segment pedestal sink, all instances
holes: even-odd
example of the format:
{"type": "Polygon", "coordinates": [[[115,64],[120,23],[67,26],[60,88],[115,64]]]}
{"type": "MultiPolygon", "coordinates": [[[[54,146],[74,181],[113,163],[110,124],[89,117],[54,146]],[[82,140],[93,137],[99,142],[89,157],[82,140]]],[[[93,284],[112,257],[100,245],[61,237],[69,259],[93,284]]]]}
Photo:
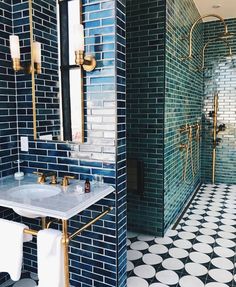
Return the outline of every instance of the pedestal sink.
{"type": "MultiPolygon", "coordinates": [[[[61,189],[58,187],[50,185],[30,184],[28,185],[23,185],[12,188],[9,191],[11,197],[21,199],[26,199],[27,201],[44,199],[47,198],[54,196],[60,193],[61,189]]],[[[34,218],[40,217],[42,216],[35,213],[28,212],[24,210],[17,208],[13,208],[14,211],[18,214],[25,217],[34,218]]]]}

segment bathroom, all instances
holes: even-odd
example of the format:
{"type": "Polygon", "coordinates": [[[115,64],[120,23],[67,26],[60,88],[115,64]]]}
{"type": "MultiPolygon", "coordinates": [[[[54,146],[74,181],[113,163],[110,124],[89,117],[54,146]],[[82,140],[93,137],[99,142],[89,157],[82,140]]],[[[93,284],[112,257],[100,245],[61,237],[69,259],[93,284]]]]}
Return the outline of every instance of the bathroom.
{"type": "MultiPolygon", "coordinates": [[[[12,280],[7,272],[0,273],[0,286],[40,286],[38,279],[37,232],[49,224],[51,230],[63,230],[63,235],[76,235],[62,248],[68,249],[65,267],[65,286],[128,287],[204,286],[209,287],[234,286],[235,252],[235,221],[234,205],[236,185],[235,137],[236,45],[236,22],[235,1],[169,0],[163,1],[155,0],[81,0],[63,1],[47,0],[2,0],[0,4],[1,11],[0,24],[1,29],[0,44],[0,174],[1,180],[0,203],[1,218],[28,226],[33,236],[32,241],[24,243],[22,273],[18,282],[12,280]],[[57,216],[47,212],[46,222],[41,212],[34,218],[19,210],[32,202],[26,197],[22,205],[7,201],[6,184],[15,188],[28,181],[42,191],[44,185],[51,193],[54,187],[50,182],[59,182],[55,187],[61,189],[61,182],[70,183],[68,190],[74,186],[78,187],[76,199],[82,197],[90,202],[71,217],[57,216]],[[67,43],[74,37],[68,38],[62,24],[68,23],[69,16],[84,25],[86,63],[81,63],[81,54],[74,54],[67,43]],[[17,35],[20,39],[20,62],[11,57],[9,35],[17,35]],[[194,27],[192,35],[192,60],[188,59],[190,44],[189,31],[197,19],[208,14],[223,16],[223,21],[216,17],[207,17],[200,20],[194,27]],[[33,60],[33,40],[41,43],[41,64],[33,60]],[[68,84],[80,98],[80,103],[68,104],[69,93],[68,84]],[[90,182],[92,193],[79,195],[87,178],[90,182]],[[77,119],[80,132],[71,133],[71,123],[77,119]],[[195,244],[203,244],[213,251],[204,254],[204,249],[194,249],[195,244]],[[207,199],[216,204],[206,210],[202,207],[207,199]],[[222,22],[226,23],[231,36],[224,40],[225,28],[222,22]],[[59,74],[59,54],[57,48],[60,43],[62,68],[59,74]],[[221,206],[225,210],[224,219],[218,219],[221,206]],[[21,176],[22,171],[25,175],[23,180],[14,180],[14,174],[21,176]],[[68,78],[74,77],[81,80],[68,83],[68,78]],[[180,256],[175,255],[176,249],[181,249],[180,256]],[[70,64],[74,73],[68,74],[70,64]],[[59,93],[59,80],[63,85],[59,93]],[[41,185],[36,180],[46,180],[41,185]],[[62,92],[62,98],[54,96],[62,92]],[[33,172],[44,173],[37,176],[33,172]],[[73,10],[74,4],[80,7],[73,10]]],[[[56,204],[57,195],[48,198],[45,204],[56,204]]],[[[43,200],[33,200],[35,211],[43,200]]],[[[61,192],[66,205],[69,196],[61,192]]]]}

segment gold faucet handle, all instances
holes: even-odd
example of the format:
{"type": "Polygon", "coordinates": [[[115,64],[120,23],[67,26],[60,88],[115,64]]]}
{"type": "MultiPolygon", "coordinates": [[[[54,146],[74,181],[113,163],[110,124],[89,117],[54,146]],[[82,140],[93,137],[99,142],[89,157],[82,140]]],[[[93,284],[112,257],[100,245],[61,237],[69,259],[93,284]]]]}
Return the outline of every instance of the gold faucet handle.
{"type": "Polygon", "coordinates": [[[38,177],[37,182],[41,184],[46,182],[46,177],[43,172],[34,172],[32,173],[38,175],[38,177]]]}
{"type": "Polygon", "coordinates": [[[50,185],[51,184],[53,184],[54,185],[58,183],[57,179],[57,175],[56,174],[52,174],[51,177],[50,185]]]}
{"type": "Polygon", "coordinates": [[[75,176],[64,176],[62,180],[61,185],[64,187],[68,186],[70,184],[69,179],[75,179],[75,176]]]}

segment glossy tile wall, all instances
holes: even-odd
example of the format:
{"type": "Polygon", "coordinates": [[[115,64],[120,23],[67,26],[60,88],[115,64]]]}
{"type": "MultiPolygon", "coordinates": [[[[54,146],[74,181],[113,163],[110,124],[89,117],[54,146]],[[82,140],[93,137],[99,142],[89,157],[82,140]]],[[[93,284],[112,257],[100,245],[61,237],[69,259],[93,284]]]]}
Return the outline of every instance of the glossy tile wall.
{"type": "MultiPolygon", "coordinates": [[[[203,78],[202,73],[197,73],[192,70],[200,64],[200,60],[194,60],[191,68],[189,62],[183,62],[179,59],[188,52],[188,42],[181,38],[188,33],[193,23],[200,15],[192,0],[169,1],[148,1],[144,3],[129,1],[127,3],[127,132],[128,157],[144,160],[145,182],[144,197],[128,192],[128,225],[131,230],[153,233],[160,236],[174,222],[200,182],[200,143],[193,139],[193,154],[195,171],[194,178],[191,173],[191,165],[189,159],[187,171],[186,181],[183,180],[183,172],[186,153],[179,150],[180,143],[187,143],[187,135],[180,135],[179,128],[186,124],[201,123],[201,117],[203,86],[203,78]]],[[[203,43],[203,29],[201,23],[197,28],[193,38],[195,54],[199,54],[203,43]]]]}
{"type": "MultiPolygon", "coordinates": [[[[210,183],[212,178],[212,123],[212,117],[209,116],[209,112],[213,110],[213,101],[214,93],[217,92],[219,96],[218,123],[218,126],[224,124],[226,127],[225,131],[220,131],[217,136],[218,140],[218,144],[216,150],[216,182],[221,183],[236,184],[236,155],[235,151],[236,145],[236,119],[235,115],[236,111],[236,99],[235,95],[236,91],[236,56],[232,58],[226,56],[228,53],[228,49],[223,42],[217,41],[206,50],[206,62],[205,60],[206,69],[204,75],[204,98],[203,121],[202,171],[202,178],[204,182],[210,183]]],[[[204,24],[204,39],[206,43],[210,38],[215,37],[222,31],[222,26],[215,21],[204,24]]],[[[225,22],[228,24],[230,33],[236,31],[236,19],[229,19],[225,22]]],[[[236,41],[235,37],[229,41],[234,55],[236,55],[236,41]]]]}
{"type": "Polygon", "coordinates": [[[183,40],[183,36],[187,35],[194,21],[199,17],[199,13],[192,0],[185,0],[175,1],[167,0],[166,41],[166,55],[165,78],[166,83],[165,104],[165,129],[164,134],[165,148],[164,155],[165,159],[164,166],[164,230],[166,230],[177,218],[184,206],[200,183],[201,178],[200,165],[200,144],[196,139],[196,135],[193,130],[193,153],[194,175],[192,175],[190,158],[188,162],[186,181],[183,180],[183,171],[186,158],[186,151],[180,151],[180,143],[188,144],[188,139],[186,133],[181,135],[179,130],[182,125],[201,123],[202,98],[203,92],[203,76],[201,72],[196,72],[192,70],[200,65],[200,60],[198,56],[203,45],[203,28],[201,22],[196,28],[193,34],[194,60],[192,61],[181,62],[180,58],[188,53],[188,44],[187,40],[183,40]]]}
{"type": "MultiPolygon", "coordinates": [[[[23,161],[22,168],[23,172],[31,172],[37,170],[56,170],[59,176],[67,174],[73,174],[83,180],[87,177],[91,179],[97,174],[103,174],[105,182],[113,184],[116,188],[116,192],[69,221],[69,228],[71,232],[94,217],[108,206],[113,206],[114,210],[102,220],[93,226],[91,230],[86,231],[71,244],[70,251],[71,285],[76,286],[126,286],[126,202],[125,163],[126,157],[125,144],[125,39],[125,17],[124,13],[125,5],[123,1],[95,0],[83,0],[83,15],[86,38],[86,50],[95,54],[98,64],[97,69],[92,73],[85,75],[85,107],[86,143],[79,146],[75,145],[72,147],[64,143],[54,142],[33,141],[33,133],[31,85],[30,76],[19,73],[17,77],[17,89],[19,128],[19,135],[29,136],[30,152],[20,152],[20,156],[23,161]]],[[[12,4],[14,32],[19,35],[23,46],[22,55],[26,61],[29,54],[29,25],[26,0],[14,0],[12,4]]],[[[36,239],[32,243],[25,245],[24,262],[24,268],[29,271],[37,272],[37,262],[36,239]]],[[[37,229],[40,225],[39,221],[22,218],[23,222],[37,229]]],[[[36,1],[39,4],[55,6],[56,1],[36,1]]]]}
{"type": "Polygon", "coordinates": [[[137,193],[128,191],[127,197],[128,201],[128,228],[133,231],[152,233],[161,235],[163,231],[163,186],[164,182],[163,163],[164,144],[163,140],[164,118],[164,95],[165,91],[164,84],[165,46],[164,32],[165,34],[165,1],[155,1],[151,0],[139,1],[128,0],[127,3],[127,148],[128,158],[133,159],[142,160],[144,164],[144,197],[137,193]]]}

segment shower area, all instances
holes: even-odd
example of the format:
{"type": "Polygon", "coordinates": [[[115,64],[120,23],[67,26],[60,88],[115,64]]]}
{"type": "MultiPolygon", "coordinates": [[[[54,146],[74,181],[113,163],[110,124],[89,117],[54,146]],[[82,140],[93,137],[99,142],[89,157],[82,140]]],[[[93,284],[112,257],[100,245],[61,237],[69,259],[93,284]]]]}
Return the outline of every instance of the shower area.
{"type": "Polygon", "coordinates": [[[208,21],[203,21],[200,14],[192,0],[168,1],[157,1],[147,0],[143,2],[127,0],[127,122],[128,190],[127,194],[128,204],[128,231],[136,233],[163,237],[166,231],[175,226],[181,214],[202,184],[236,184],[236,38],[233,34],[236,30],[236,18],[221,20],[214,17],[209,17],[208,21]],[[192,34],[190,42],[190,30],[192,34]],[[190,54],[191,43],[192,49],[190,54]]]}

